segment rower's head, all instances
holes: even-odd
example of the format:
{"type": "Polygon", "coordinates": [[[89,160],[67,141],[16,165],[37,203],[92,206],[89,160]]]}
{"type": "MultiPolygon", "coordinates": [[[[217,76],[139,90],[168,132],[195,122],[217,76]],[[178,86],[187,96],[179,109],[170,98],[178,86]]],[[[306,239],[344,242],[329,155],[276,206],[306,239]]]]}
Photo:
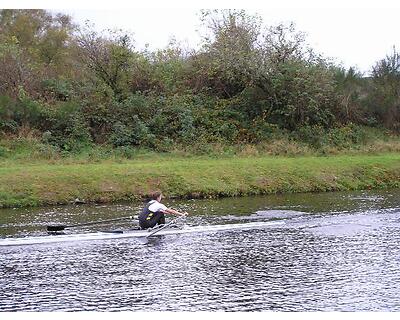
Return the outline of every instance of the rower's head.
{"type": "Polygon", "coordinates": [[[151,198],[153,200],[158,200],[156,201],[160,202],[163,196],[161,191],[156,191],[152,193],[151,198]]]}

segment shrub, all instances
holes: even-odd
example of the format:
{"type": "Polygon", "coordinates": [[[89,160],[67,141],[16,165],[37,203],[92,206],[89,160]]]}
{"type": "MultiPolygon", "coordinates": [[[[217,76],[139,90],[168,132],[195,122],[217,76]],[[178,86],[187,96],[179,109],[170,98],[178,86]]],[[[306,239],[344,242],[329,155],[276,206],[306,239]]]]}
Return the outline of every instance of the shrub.
{"type": "Polygon", "coordinates": [[[20,90],[20,97],[15,100],[7,96],[0,96],[0,130],[6,132],[13,133],[17,132],[20,127],[24,127],[39,128],[40,124],[43,120],[45,116],[44,107],[41,103],[32,99],[27,96],[23,90],[20,90]]]}
{"type": "Polygon", "coordinates": [[[9,149],[5,147],[0,145],[0,158],[6,158],[10,152],[10,150],[9,149]]]}
{"type": "Polygon", "coordinates": [[[326,131],[323,127],[319,126],[304,126],[299,128],[293,134],[296,140],[302,141],[308,144],[312,147],[316,149],[318,149],[322,147],[327,142],[326,139],[326,131]]]}
{"type": "Polygon", "coordinates": [[[42,82],[42,86],[45,93],[47,95],[51,98],[55,100],[62,101],[66,101],[72,99],[74,94],[73,89],[70,82],[68,80],[58,79],[47,79],[42,82]]]}
{"type": "Polygon", "coordinates": [[[126,125],[118,121],[113,127],[109,142],[113,145],[118,147],[123,146],[135,146],[144,145],[149,143],[149,141],[153,137],[149,135],[149,131],[146,125],[140,120],[138,116],[133,116],[133,120],[130,125],[126,125]]]}
{"type": "Polygon", "coordinates": [[[88,125],[85,120],[78,104],[74,102],[65,102],[57,104],[58,108],[47,108],[46,113],[45,120],[42,124],[42,129],[44,132],[41,139],[46,143],[56,146],[65,151],[71,151],[75,152],[80,150],[92,142],[88,125]]]}

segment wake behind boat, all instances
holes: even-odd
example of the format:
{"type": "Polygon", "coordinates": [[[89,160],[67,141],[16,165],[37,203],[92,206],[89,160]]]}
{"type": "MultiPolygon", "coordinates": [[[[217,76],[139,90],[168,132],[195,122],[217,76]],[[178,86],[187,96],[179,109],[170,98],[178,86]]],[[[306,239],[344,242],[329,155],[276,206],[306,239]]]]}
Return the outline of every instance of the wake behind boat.
{"type": "Polygon", "coordinates": [[[0,246],[15,246],[30,245],[54,243],[83,241],[106,240],[113,239],[136,238],[145,238],[154,233],[154,236],[197,233],[204,232],[217,232],[233,230],[260,229],[275,225],[283,224],[285,222],[275,221],[270,221],[268,222],[257,222],[237,224],[213,225],[189,227],[188,226],[181,229],[171,228],[167,228],[154,232],[150,232],[146,230],[133,230],[113,232],[101,232],[78,234],[69,234],[45,236],[18,238],[8,238],[0,240],[0,246]]]}

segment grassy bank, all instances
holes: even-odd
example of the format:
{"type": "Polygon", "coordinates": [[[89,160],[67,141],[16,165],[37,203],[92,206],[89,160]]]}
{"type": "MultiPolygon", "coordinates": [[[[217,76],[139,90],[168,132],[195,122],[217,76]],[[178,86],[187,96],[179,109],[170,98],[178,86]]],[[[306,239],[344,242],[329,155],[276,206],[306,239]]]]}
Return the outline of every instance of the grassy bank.
{"type": "Polygon", "coordinates": [[[95,163],[81,163],[77,162],[63,163],[52,163],[48,161],[37,161],[30,164],[23,162],[3,162],[0,168],[0,207],[29,206],[70,203],[77,198],[90,202],[113,202],[125,200],[137,200],[144,197],[155,189],[161,189],[169,197],[211,197],[249,195],[275,193],[313,192],[400,187],[400,153],[388,153],[377,155],[343,155],[324,157],[307,156],[295,157],[253,156],[244,157],[234,156],[220,158],[165,156],[150,155],[136,160],[102,161],[95,163]]]}

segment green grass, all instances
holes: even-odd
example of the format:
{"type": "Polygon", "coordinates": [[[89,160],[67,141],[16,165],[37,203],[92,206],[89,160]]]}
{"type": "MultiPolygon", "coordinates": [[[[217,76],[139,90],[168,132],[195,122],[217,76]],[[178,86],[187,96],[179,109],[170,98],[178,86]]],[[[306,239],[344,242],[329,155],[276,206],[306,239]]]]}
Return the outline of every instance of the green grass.
{"type": "Polygon", "coordinates": [[[55,162],[40,160],[31,163],[4,161],[0,163],[0,207],[33,206],[69,203],[77,198],[90,202],[115,202],[125,200],[139,200],[155,189],[160,189],[169,197],[209,197],[250,195],[274,193],[315,192],[380,188],[393,188],[400,187],[400,153],[386,153],[377,155],[342,155],[325,157],[309,156],[292,157],[254,156],[241,157],[237,156],[226,156],[221,158],[199,157],[185,157],[151,154],[143,155],[134,160],[105,160],[92,163],[81,163],[77,160],[55,162]]]}

